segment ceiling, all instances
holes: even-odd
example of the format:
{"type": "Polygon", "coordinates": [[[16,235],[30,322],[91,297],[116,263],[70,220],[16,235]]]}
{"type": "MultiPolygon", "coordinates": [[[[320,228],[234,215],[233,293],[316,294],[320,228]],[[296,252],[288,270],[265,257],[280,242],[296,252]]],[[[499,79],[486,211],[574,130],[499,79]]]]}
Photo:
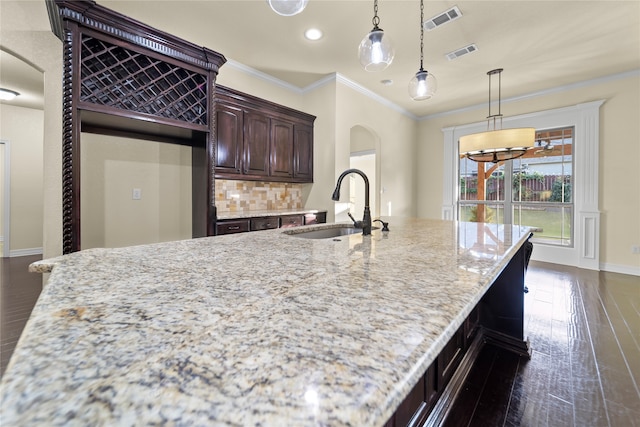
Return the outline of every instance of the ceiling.
{"type": "MultiPolygon", "coordinates": [[[[425,1],[425,21],[456,5],[463,17],[424,34],[424,67],[438,80],[438,89],[432,100],[412,101],[407,92],[408,83],[419,67],[420,7],[419,0],[379,0],[380,27],[394,42],[396,56],[391,66],[382,72],[370,73],[363,70],[357,58],[357,48],[361,40],[372,28],[373,0],[340,1],[312,0],[301,14],[285,18],[272,12],[264,0],[206,1],[136,0],[132,1],[98,0],[99,4],[196,44],[218,51],[229,59],[276,78],[299,91],[334,72],[384,98],[410,114],[419,117],[488,103],[488,70],[504,67],[502,78],[502,100],[522,96],[570,84],[640,69],[640,1],[482,1],[425,1]],[[452,61],[446,59],[445,54],[473,43],[477,46],[477,51],[452,61]],[[322,29],[324,36],[320,41],[307,41],[302,34],[311,26],[322,29]],[[382,85],[381,80],[393,80],[393,85],[382,85]]],[[[1,81],[3,86],[8,66],[3,55],[1,81]]],[[[43,3],[41,10],[47,16],[43,3]]]]}

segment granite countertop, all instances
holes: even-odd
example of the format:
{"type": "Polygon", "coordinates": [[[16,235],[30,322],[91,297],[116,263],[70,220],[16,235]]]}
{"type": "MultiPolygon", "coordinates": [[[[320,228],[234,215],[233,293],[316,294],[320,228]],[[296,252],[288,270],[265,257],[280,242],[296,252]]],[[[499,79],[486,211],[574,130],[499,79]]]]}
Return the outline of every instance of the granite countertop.
{"type": "Polygon", "coordinates": [[[268,210],[237,211],[231,212],[229,211],[217,212],[217,220],[223,220],[245,218],[251,218],[273,216],[303,214],[323,212],[327,210],[320,210],[299,208],[301,209],[290,209],[268,210]]]}
{"type": "Polygon", "coordinates": [[[115,249],[92,249],[33,264],[32,271],[52,271],[21,337],[2,382],[2,427],[22,425],[170,425],[383,426],[529,234],[527,229],[509,226],[414,219],[387,218],[391,231],[314,240],[288,235],[302,230],[336,227],[330,224],[213,237],[115,249]]]}

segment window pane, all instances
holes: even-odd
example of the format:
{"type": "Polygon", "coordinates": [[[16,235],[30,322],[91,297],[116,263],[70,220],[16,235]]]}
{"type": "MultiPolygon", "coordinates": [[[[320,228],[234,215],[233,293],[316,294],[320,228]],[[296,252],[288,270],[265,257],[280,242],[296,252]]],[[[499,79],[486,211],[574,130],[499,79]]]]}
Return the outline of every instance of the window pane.
{"type": "Polygon", "coordinates": [[[553,130],[541,131],[536,132],[536,146],[528,151],[524,156],[514,161],[513,176],[513,202],[548,202],[571,203],[572,181],[572,165],[573,127],[553,130]]]}
{"type": "Polygon", "coordinates": [[[459,169],[460,182],[459,185],[460,191],[459,196],[459,200],[477,200],[477,166],[475,162],[468,160],[465,156],[460,160],[459,169]]]}
{"type": "Polygon", "coordinates": [[[488,200],[505,201],[505,190],[504,186],[505,181],[504,168],[504,163],[500,163],[497,165],[490,163],[485,163],[487,172],[490,173],[486,181],[486,194],[485,199],[488,200]]]}
{"type": "Polygon", "coordinates": [[[503,201],[505,196],[504,185],[504,164],[482,163],[474,162],[464,157],[460,159],[459,170],[459,177],[460,181],[459,186],[459,200],[490,200],[503,201]]]}
{"type": "Polygon", "coordinates": [[[534,227],[538,229],[534,233],[533,240],[542,243],[569,246],[573,246],[572,239],[572,228],[573,206],[551,205],[532,206],[528,205],[515,205],[513,211],[513,224],[534,227]]]}
{"type": "Polygon", "coordinates": [[[459,203],[459,220],[469,222],[482,222],[500,224],[504,224],[504,207],[502,204],[468,203],[459,203]]]}

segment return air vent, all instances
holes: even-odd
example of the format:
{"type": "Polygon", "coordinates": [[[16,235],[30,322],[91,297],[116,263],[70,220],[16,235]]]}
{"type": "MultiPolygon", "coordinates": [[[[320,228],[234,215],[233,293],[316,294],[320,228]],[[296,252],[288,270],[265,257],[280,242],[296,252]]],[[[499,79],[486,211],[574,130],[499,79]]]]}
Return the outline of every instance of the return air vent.
{"type": "Polygon", "coordinates": [[[469,45],[464,47],[456,50],[452,52],[445,54],[446,58],[450,61],[458,58],[464,55],[474,52],[478,50],[476,45],[475,44],[471,44],[469,45]]]}
{"type": "Polygon", "coordinates": [[[424,28],[426,31],[430,31],[438,27],[457,19],[462,16],[460,11],[456,5],[450,9],[440,14],[439,14],[424,22],[424,28]]]}

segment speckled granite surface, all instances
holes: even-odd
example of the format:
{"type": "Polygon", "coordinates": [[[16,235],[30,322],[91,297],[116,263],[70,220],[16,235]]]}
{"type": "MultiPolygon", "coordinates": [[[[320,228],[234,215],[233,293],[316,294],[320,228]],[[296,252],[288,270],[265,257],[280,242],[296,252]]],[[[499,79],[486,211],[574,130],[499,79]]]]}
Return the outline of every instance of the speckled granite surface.
{"type": "Polygon", "coordinates": [[[225,220],[230,219],[275,216],[285,215],[304,214],[310,213],[327,212],[322,210],[304,209],[279,209],[277,210],[261,210],[243,211],[239,211],[229,212],[231,211],[221,212],[219,211],[217,215],[218,220],[225,220]]]}
{"type": "MultiPolygon", "coordinates": [[[[284,234],[301,229],[272,230],[117,249],[93,249],[37,263],[32,270],[52,272],[10,362],[2,384],[2,427],[21,425],[171,425],[370,426],[383,425],[525,239],[526,229],[480,224],[391,218],[388,234],[376,229],[371,236],[352,235],[334,239],[312,240],[284,234]]],[[[324,224],[305,228],[328,228],[335,224],[324,224]]]]}

